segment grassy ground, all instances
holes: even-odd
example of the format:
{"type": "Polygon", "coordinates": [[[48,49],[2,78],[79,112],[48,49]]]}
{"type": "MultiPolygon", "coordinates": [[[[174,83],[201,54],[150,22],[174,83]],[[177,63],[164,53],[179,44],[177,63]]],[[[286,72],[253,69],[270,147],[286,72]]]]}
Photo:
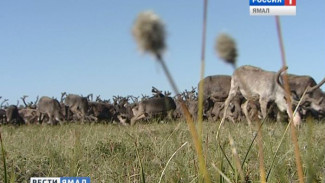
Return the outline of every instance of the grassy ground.
{"type": "MultiPolygon", "coordinates": [[[[73,124],[58,126],[49,126],[35,125],[15,127],[11,126],[2,126],[1,130],[5,148],[9,178],[14,182],[29,182],[29,177],[90,176],[92,182],[142,182],[141,175],[141,163],[146,182],[158,182],[165,167],[167,167],[162,178],[162,182],[198,182],[198,164],[191,137],[185,122],[171,122],[164,124],[152,123],[148,124],[140,123],[133,127],[128,127],[111,124],[107,125],[103,124],[73,124]],[[176,153],[167,166],[168,161],[175,151],[176,153]],[[176,152],[186,141],[188,143],[176,152]]],[[[314,122],[310,125],[304,124],[298,131],[300,150],[302,157],[306,180],[321,182],[325,180],[325,134],[325,123],[314,122]]],[[[236,168],[232,169],[216,142],[216,131],[218,123],[205,122],[203,142],[205,156],[208,168],[213,182],[223,181],[212,164],[221,169],[232,182],[236,182],[240,178],[236,168]]],[[[243,161],[248,148],[254,136],[254,132],[250,132],[250,128],[245,124],[239,124],[226,123],[222,129],[221,140],[230,164],[236,167],[229,143],[229,133],[233,137],[240,161],[243,161]]],[[[275,160],[275,166],[272,170],[268,182],[296,182],[297,178],[293,148],[289,135],[287,134],[275,160]]],[[[264,164],[268,172],[275,152],[286,126],[286,123],[278,123],[266,122],[262,128],[263,136],[264,164]]],[[[257,142],[255,142],[243,167],[246,178],[255,182],[259,182],[259,167],[257,142]]],[[[3,163],[0,159],[0,172],[3,172],[3,163]]],[[[0,174],[0,182],[3,182],[3,173],[0,174]]]]}

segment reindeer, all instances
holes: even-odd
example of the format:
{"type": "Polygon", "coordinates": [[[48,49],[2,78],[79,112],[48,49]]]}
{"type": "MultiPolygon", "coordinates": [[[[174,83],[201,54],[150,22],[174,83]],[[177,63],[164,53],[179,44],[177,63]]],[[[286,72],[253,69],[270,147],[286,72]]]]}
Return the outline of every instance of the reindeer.
{"type": "MultiPolygon", "coordinates": [[[[245,97],[246,101],[244,104],[244,108],[247,108],[248,101],[254,101],[258,100],[260,105],[262,116],[265,119],[267,115],[267,107],[269,102],[275,102],[280,112],[288,111],[288,107],[287,102],[285,99],[285,92],[280,80],[281,73],[285,71],[287,67],[280,69],[277,73],[266,71],[256,67],[246,65],[240,67],[235,70],[232,76],[230,89],[229,94],[225,102],[225,106],[224,113],[221,123],[225,120],[230,102],[236,95],[241,94],[245,97]]],[[[246,109],[244,111],[246,117],[249,124],[251,123],[246,109]]],[[[301,121],[294,121],[294,125],[298,125],[301,121]]],[[[298,112],[296,117],[293,119],[299,119],[300,117],[298,112]]]]}
{"type": "Polygon", "coordinates": [[[134,107],[132,109],[134,116],[131,120],[131,125],[133,125],[139,120],[148,117],[150,118],[157,115],[161,115],[165,116],[168,115],[170,119],[171,118],[173,113],[176,108],[176,105],[173,99],[174,98],[168,97],[163,95],[161,91],[154,87],[153,86],[152,91],[154,94],[154,96],[150,98],[146,99],[145,99],[140,102],[134,107]]]}
{"type": "Polygon", "coordinates": [[[48,97],[44,96],[42,97],[41,97],[38,103],[37,110],[39,114],[39,122],[41,122],[43,121],[42,116],[43,114],[48,116],[49,120],[48,123],[54,125],[52,124],[57,124],[57,122],[61,122],[64,121],[64,117],[61,111],[61,106],[58,100],[48,97]]]}

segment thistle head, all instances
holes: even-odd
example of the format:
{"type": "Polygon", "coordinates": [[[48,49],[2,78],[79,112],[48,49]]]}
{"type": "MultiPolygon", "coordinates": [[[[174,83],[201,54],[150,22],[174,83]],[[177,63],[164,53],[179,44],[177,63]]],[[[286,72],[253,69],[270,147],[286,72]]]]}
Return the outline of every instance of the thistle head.
{"type": "Polygon", "coordinates": [[[237,55],[237,51],[236,44],[233,38],[226,34],[220,34],[217,39],[215,47],[216,51],[220,58],[226,62],[231,64],[235,67],[236,67],[237,55]]]}
{"type": "Polygon", "coordinates": [[[166,35],[165,31],[165,27],[163,23],[159,17],[153,12],[151,11],[145,11],[140,13],[134,23],[132,30],[133,37],[134,37],[137,43],[140,50],[144,52],[148,52],[153,55],[157,57],[160,57],[165,49],[166,45],[165,44],[165,39],[166,35]]]}

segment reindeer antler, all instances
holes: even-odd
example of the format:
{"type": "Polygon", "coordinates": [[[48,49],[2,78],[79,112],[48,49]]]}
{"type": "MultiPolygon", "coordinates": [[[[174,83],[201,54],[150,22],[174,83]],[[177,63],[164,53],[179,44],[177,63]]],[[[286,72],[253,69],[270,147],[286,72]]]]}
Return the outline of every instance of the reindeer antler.
{"type": "Polygon", "coordinates": [[[166,96],[170,96],[171,94],[171,92],[167,91],[165,91],[164,94],[166,96]]]}
{"type": "Polygon", "coordinates": [[[197,88],[192,86],[192,92],[195,92],[197,88]]]}
{"type": "Polygon", "coordinates": [[[117,96],[113,96],[113,101],[114,105],[117,105],[118,104],[118,100],[117,96]]]}
{"type": "Polygon", "coordinates": [[[3,108],[3,104],[9,100],[7,99],[3,99],[5,100],[1,102],[0,107],[1,108],[3,108]]]}
{"type": "Polygon", "coordinates": [[[321,82],[314,86],[309,88],[307,92],[310,93],[317,89],[318,88],[320,88],[325,82],[325,77],[321,82]]]}
{"type": "Polygon", "coordinates": [[[40,96],[37,96],[34,104],[36,105],[38,103],[39,97],[40,96]]]}
{"type": "Polygon", "coordinates": [[[68,94],[65,92],[61,92],[61,97],[60,102],[63,103],[64,97],[65,96],[68,94]]]}
{"type": "Polygon", "coordinates": [[[140,97],[136,97],[131,95],[129,96],[133,103],[138,103],[138,98],[140,97]]]}
{"type": "Polygon", "coordinates": [[[147,95],[142,94],[142,96],[141,100],[148,99],[150,97],[147,95]]]}
{"type": "Polygon", "coordinates": [[[96,97],[96,102],[101,102],[103,100],[99,97],[101,96],[99,95],[97,96],[96,97]]]}
{"type": "Polygon", "coordinates": [[[152,89],[153,94],[154,92],[154,97],[164,97],[163,93],[161,93],[163,92],[159,90],[153,86],[152,89]]]}
{"type": "Polygon", "coordinates": [[[28,96],[27,95],[23,95],[21,98],[26,108],[27,106],[28,108],[28,105],[25,100],[28,96]]]}
{"type": "Polygon", "coordinates": [[[158,94],[162,92],[156,88],[157,87],[152,86],[152,91],[153,93],[157,93],[158,94]]]}
{"type": "Polygon", "coordinates": [[[87,95],[87,99],[90,101],[93,101],[93,94],[91,93],[87,95]]]}

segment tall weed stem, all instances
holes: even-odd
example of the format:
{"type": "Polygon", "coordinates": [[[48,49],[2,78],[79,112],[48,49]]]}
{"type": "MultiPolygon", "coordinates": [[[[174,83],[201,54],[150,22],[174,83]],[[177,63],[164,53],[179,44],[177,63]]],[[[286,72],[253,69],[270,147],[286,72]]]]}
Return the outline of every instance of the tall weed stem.
{"type": "MultiPolygon", "coordinates": [[[[301,159],[296,131],[294,124],[292,123],[293,119],[293,114],[290,92],[290,87],[288,81],[288,77],[285,71],[284,78],[284,85],[285,91],[289,114],[291,127],[291,135],[292,141],[294,145],[294,150],[296,165],[297,170],[298,174],[299,182],[302,183],[304,182],[303,175],[303,171],[302,166],[301,159]]],[[[286,61],[285,52],[282,34],[279,15],[275,17],[276,21],[276,25],[279,42],[281,52],[282,64],[284,68],[286,65],[286,61]]]]}

